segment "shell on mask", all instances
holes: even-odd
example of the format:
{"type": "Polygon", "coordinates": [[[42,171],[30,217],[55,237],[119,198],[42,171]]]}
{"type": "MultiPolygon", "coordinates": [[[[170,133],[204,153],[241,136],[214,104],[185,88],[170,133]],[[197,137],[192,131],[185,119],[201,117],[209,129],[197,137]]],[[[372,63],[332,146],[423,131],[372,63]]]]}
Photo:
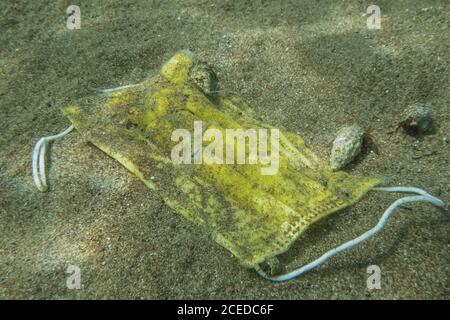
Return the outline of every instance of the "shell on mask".
{"type": "Polygon", "coordinates": [[[219,90],[219,83],[218,78],[216,74],[210,65],[204,62],[200,61],[195,61],[192,65],[189,70],[189,77],[190,81],[194,83],[203,93],[209,96],[216,94],[219,90]]]}

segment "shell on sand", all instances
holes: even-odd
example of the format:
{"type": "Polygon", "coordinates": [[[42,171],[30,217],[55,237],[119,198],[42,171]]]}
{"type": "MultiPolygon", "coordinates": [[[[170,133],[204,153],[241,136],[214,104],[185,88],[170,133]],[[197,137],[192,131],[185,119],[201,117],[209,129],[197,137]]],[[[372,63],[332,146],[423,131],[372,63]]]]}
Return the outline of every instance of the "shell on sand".
{"type": "Polygon", "coordinates": [[[355,159],[357,155],[361,152],[363,141],[364,134],[364,130],[356,124],[352,124],[354,125],[344,127],[340,129],[333,143],[331,154],[330,166],[333,171],[339,170],[343,168],[355,159]]]}

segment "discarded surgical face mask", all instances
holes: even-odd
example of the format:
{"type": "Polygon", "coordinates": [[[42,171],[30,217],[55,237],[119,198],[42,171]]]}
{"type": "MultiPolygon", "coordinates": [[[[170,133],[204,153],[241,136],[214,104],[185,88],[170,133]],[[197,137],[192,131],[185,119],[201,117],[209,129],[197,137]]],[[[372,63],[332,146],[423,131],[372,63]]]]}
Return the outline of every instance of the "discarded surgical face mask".
{"type": "MultiPolygon", "coordinates": [[[[187,52],[180,52],[171,58],[162,68],[159,74],[144,81],[140,84],[105,90],[106,94],[100,102],[87,106],[69,106],[63,110],[76,129],[84,138],[121,163],[151,189],[159,194],[170,208],[195,224],[207,230],[216,242],[230,251],[244,266],[254,268],[263,276],[275,281],[284,281],[295,277],[320,265],[336,254],[368,238],[381,229],[390,213],[401,204],[413,201],[428,201],[442,207],[442,202],[420,189],[396,188],[383,190],[420,193],[390,207],[379,224],[365,235],[330,251],[317,260],[286,275],[269,277],[259,266],[262,262],[286,251],[303,232],[315,222],[358,201],[363,195],[381,182],[376,178],[351,175],[344,172],[334,172],[308,149],[301,137],[282,128],[275,128],[253,117],[251,107],[237,96],[223,96],[212,90],[206,90],[195,80],[203,82],[207,74],[196,78],[191,76],[195,63],[191,54],[187,52]],[[259,150],[265,144],[266,154],[277,155],[271,164],[264,157],[243,163],[229,162],[220,158],[229,150],[239,151],[237,146],[227,148],[232,141],[225,141],[223,148],[217,140],[226,136],[229,129],[256,130],[266,129],[270,134],[256,143],[259,150]],[[173,161],[174,148],[181,152],[181,138],[186,139],[185,161],[173,161]],[[214,141],[204,138],[209,129],[215,129],[214,141]],[[214,158],[206,151],[212,143],[216,143],[214,158]],[[190,150],[192,134],[198,140],[190,150]],[[271,166],[275,168],[268,175],[263,172],[271,166]],[[201,122],[200,136],[196,127],[201,122]],[[270,142],[269,135],[278,139],[270,142]]],[[[34,172],[44,163],[36,164],[41,157],[35,151],[34,172]]],[[[251,151],[244,148],[245,156],[250,157],[251,151]]]]}

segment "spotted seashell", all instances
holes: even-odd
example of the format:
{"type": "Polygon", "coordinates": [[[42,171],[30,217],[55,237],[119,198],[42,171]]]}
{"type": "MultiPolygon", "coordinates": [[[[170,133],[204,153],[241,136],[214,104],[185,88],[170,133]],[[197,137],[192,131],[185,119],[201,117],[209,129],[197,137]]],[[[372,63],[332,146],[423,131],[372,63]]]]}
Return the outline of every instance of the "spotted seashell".
{"type": "Polygon", "coordinates": [[[356,124],[352,124],[354,125],[344,127],[340,129],[335,140],[334,140],[331,153],[331,158],[330,165],[332,170],[335,171],[339,170],[343,168],[351,162],[358,156],[361,151],[363,142],[364,134],[364,130],[356,124]]]}
{"type": "Polygon", "coordinates": [[[413,135],[415,134],[419,134],[431,131],[432,125],[432,121],[429,109],[426,105],[420,103],[416,103],[407,107],[403,114],[404,119],[401,123],[401,125],[405,131],[409,134],[413,135]]]}
{"type": "Polygon", "coordinates": [[[206,95],[213,95],[218,92],[219,88],[219,82],[217,76],[211,67],[207,64],[200,61],[196,61],[191,67],[189,71],[189,76],[190,80],[194,82],[206,95]]]}

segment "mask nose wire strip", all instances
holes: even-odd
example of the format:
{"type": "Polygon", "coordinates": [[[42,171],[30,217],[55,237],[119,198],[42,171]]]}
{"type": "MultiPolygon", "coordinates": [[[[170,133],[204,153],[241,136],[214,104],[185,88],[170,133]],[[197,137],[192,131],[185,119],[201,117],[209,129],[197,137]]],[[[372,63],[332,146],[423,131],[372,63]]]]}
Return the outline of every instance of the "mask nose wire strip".
{"type": "Polygon", "coordinates": [[[388,207],[380,219],[376,226],[358,237],[330,250],[317,259],[293,271],[283,275],[275,276],[268,276],[258,265],[255,269],[259,275],[266,279],[276,282],[281,282],[291,280],[304,274],[318,267],[326,262],[336,255],[353,247],[370,238],[381,230],[382,230],[391,214],[402,205],[412,202],[428,202],[439,207],[444,207],[444,202],[421,189],[413,187],[380,187],[372,189],[377,191],[394,192],[416,193],[420,195],[403,197],[397,200],[388,207]]]}
{"type": "Polygon", "coordinates": [[[35,145],[32,156],[32,174],[34,183],[41,192],[45,192],[47,190],[47,186],[45,168],[45,157],[48,143],[49,143],[66,135],[74,129],[74,125],[72,125],[56,135],[44,137],[39,140],[35,145]]]}

